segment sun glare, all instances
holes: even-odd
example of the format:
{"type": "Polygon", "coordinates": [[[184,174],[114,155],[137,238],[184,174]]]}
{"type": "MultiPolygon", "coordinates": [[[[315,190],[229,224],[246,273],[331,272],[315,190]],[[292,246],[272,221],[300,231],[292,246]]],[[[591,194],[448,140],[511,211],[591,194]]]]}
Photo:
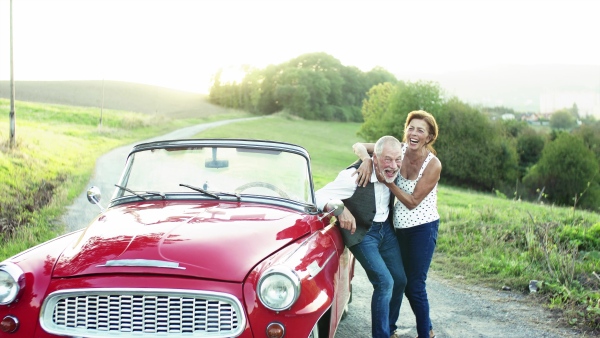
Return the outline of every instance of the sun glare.
{"type": "Polygon", "coordinates": [[[221,74],[220,79],[221,84],[233,84],[235,83],[240,84],[244,78],[246,74],[245,70],[240,67],[235,67],[232,66],[224,68],[221,74]]]}

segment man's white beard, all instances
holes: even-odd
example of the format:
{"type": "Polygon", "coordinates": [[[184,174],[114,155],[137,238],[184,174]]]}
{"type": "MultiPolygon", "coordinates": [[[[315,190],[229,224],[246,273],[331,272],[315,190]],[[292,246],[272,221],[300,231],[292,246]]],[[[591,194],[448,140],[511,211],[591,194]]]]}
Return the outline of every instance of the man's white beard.
{"type": "Polygon", "coordinates": [[[381,172],[381,175],[384,179],[386,183],[394,183],[398,175],[398,171],[396,171],[395,175],[393,177],[389,178],[385,175],[385,170],[381,172]]]}

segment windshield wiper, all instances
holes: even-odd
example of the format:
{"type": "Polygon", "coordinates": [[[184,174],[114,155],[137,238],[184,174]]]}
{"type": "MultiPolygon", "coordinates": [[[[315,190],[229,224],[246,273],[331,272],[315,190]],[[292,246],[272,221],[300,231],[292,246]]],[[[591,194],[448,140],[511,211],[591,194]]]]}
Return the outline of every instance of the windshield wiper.
{"type": "Polygon", "coordinates": [[[223,195],[235,197],[239,203],[240,200],[241,202],[241,197],[239,193],[234,193],[220,192],[210,192],[205,189],[198,187],[188,185],[184,184],[180,184],[178,185],[183,186],[211,196],[217,199],[221,199],[219,195],[223,195]]]}
{"type": "MultiPolygon", "coordinates": [[[[135,192],[132,190],[128,188],[115,184],[113,184],[117,187],[121,189],[131,193],[144,200],[147,200],[147,198],[140,194],[135,192]]],[[[161,198],[164,199],[166,198],[165,194],[161,192],[147,191],[142,193],[152,195],[163,197],[161,198]]]]}
{"type": "Polygon", "coordinates": [[[236,197],[236,198],[238,202],[241,201],[241,195],[238,193],[232,194],[234,193],[219,192],[219,193],[224,195],[236,197]]]}
{"type": "Polygon", "coordinates": [[[204,194],[212,197],[216,199],[220,199],[221,198],[217,195],[199,187],[197,187],[185,184],[179,184],[179,186],[187,187],[187,188],[200,192],[204,194]]]}
{"type": "Polygon", "coordinates": [[[147,200],[147,198],[139,194],[128,188],[115,184],[113,184],[117,187],[121,189],[131,193],[135,195],[143,200],[147,200]]]}

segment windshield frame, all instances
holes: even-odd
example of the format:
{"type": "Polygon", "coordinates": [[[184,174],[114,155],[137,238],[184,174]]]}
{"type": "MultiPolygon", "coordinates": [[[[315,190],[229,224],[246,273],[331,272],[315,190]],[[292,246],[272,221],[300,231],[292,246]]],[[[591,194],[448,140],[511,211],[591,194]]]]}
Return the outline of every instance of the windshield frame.
{"type": "MultiPolygon", "coordinates": [[[[309,196],[306,202],[292,200],[288,198],[257,195],[248,195],[242,194],[242,202],[259,202],[273,204],[297,209],[314,211],[316,203],[310,156],[304,147],[289,143],[265,140],[237,139],[181,139],[179,140],[168,140],[143,143],[134,146],[128,155],[125,166],[117,184],[125,187],[135,160],[135,154],[141,152],[162,149],[181,149],[214,147],[219,148],[233,148],[247,150],[290,153],[303,157],[306,162],[309,196]]],[[[164,197],[141,193],[146,199],[141,198],[135,195],[124,195],[122,189],[116,188],[109,204],[109,208],[124,203],[160,200],[182,200],[197,199],[215,201],[215,198],[191,189],[187,192],[164,192],[164,197]]],[[[241,202],[237,197],[223,194],[218,200],[241,202]]]]}

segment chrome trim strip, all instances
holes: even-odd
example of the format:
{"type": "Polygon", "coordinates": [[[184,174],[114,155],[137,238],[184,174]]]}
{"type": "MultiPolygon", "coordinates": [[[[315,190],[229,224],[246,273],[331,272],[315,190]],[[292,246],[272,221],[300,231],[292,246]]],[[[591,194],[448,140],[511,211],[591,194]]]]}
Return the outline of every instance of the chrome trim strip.
{"type": "Polygon", "coordinates": [[[99,267],[149,267],[168,268],[185,270],[185,267],[180,267],[179,263],[175,262],[156,260],[142,259],[122,259],[118,260],[109,260],[104,264],[96,266],[99,267]]]}
{"type": "Polygon", "coordinates": [[[332,252],[328,258],[325,261],[322,266],[319,267],[318,263],[314,260],[307,268],[307,269],[311,277],[310,276],[309,280],[313,278],[321,272],[331,259],[334,256],[335,252],[332,252]]]}

